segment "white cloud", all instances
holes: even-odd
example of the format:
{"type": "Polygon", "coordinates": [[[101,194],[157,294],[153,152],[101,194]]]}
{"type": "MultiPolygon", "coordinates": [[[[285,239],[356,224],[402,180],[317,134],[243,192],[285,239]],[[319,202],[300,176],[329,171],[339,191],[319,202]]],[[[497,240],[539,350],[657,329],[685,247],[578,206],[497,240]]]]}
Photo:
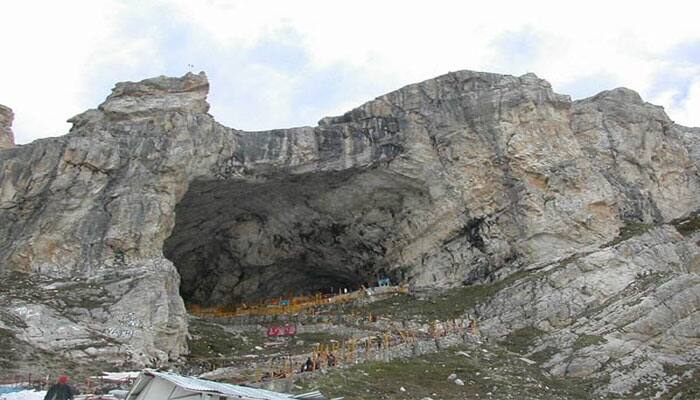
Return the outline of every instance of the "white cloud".
{"type": "MultiPolygon", "coordinates": [[[[679,44],[700,40],[696,22],[697,8],[690,2],[669,0],[662,4],[633,1],[590,1],[574,4],[558,1],[503,1],[473,2],[434,0],[430,2],[358,0],[350,2],[297,0],[259,1],[178,0],[146,2],[109,0],[57,2],[13,2],[3,6],[2,37],[15,39],[3,43],[4,62],[0,66],[0,102],[15,109],[17,142],[23,143],[38,137],[66,133],[64,120],[103,99],[113,81],[144,78],[151,75],[184,73],[189,62],[210,70],[212,114],[239,129],[263,129],[315,123],[323,114],[358,104],[391,89],[453,70],[474,69],[517,74],[531,71],[551,81],[556,90],[572,88],[583,93],[610,88],[602,85],[626,86],[640,91],[647,100],[660,101],[679,123],[698,125],[697,85],[677,104],[679,85],[693,82],[691,78],[679,80],[669,87],[659,87],[659,77],[678,68],[669,51],[679,44]],[[304,63],[292,70],[280,70],[275,57],[263,60],[250,58],[263,42],[273,40],[298,47],[304,63]],[[330,96],[320,96],[318,103],[307,101],[299,91],[323,89],[314,85],[316,75],[345,74],[330,96]],[[531,51],[516,54],[519,35],[531,37],[531,51]],[[515,47],[504,45],[503,38],[508,34],[515,47]]],[[[684,66],[695,72],[697,65],[684,66]]]]}
{"type": "MultiPolygon", "coordinates": [[[[94,62],[93,56],[97,50],[114,42],[113,34],[115,26],[112,16],[124,7],[115,1],[71,1],[65,2],[24,1],[3,4],[2,19],[0,26],[0,37],[4,38],[2,45],[3,60],[0,64],[0,103],[11,107],[15,112],[14,128],[17,142],[21,144],[40,137],[63,135],[70,126],[64,121],[83,110],[87,107],[83,101],[85,78],[94,62]]],[[[111,47],[110,52],[123,51],[122,48],[111,47]]]]}
{"type": "Polygon", "coordinates": [[[687,93],[682,102],[678,103],[673,100],[680,93],[672,90],[661,93],[655,100],[660,104],[671,104],[665,107],[667,113],[671,119],[683,125],[689,126],[700,127],[700,76],[690,84],[687,93]]]}

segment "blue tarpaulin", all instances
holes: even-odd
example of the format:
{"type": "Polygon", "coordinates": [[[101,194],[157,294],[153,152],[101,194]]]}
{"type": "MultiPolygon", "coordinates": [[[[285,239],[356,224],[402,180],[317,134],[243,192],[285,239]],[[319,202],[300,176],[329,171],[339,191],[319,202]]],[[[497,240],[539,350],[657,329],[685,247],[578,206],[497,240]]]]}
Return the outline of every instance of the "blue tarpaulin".
{"type": "Polygon", "coordinates": [[[13,393],[25,390],[27,390],[27,388],[19,386],[0,386],[0,395],[5,394],[13,393]]]}

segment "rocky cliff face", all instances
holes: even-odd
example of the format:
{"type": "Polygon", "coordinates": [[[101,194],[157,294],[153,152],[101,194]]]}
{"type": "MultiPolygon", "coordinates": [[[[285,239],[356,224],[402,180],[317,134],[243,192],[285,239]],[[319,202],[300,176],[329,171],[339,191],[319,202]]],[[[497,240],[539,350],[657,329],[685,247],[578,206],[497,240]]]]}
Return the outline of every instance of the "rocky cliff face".
{"type": "Polygon", "coordinates": [[[654,382],[655,392],[662,393],[670,386],[693,379],[692,373],[676,375],[667,372],[679,368],[697,366],[700,360],[697,343],[700,335],[700,250],[697,243],[700,237],[696,227],[692,230],[684,229],[683,225],[699,223],[696,219],[677,221],[681,235],[673,224],[653,228],[644,226],[635,237],[588,253],[579,254],[528,274],[502,290],[492,299],[474,310],[483,317],[482,329],[496,339],[506,339],[514,335],[527,337],[527,356],[537,359],[554,376],[597,379],[596,393],[602,395],[610,392],[622,395],[635,393],[643,384],[654,382]]]}
{"type": "Polygon", "coordinates": [[[668,221],[682,216],[697,206],[699,189],[694,161],[689,155],[694,149],[683,143],[684,137],[674,130],[674,124],[660,107],[643,102],[638,94],[628,89],[619,88],[573,103],[572,127],[581,146],[595,166],[614,188],[621,215],[624,220],[651,223],[668,221]]]}
{"type": "Polygon", "coordinates": [[[14,137],[11,128],[14,117],[12,110],[6,106],[0,105],[0,149],[10,148],[14,146],[14,137]]]}
{"type": "Polygon", "coordinates": [[[141,364],[152,358],[167,359],[185,352],[186,316],[183,301],[201,304],[226,304],[284,294],[356,286],[385,275],[418,287],[438,288],[491,281],[525,269],[540,269],[576,254],[596,252],[630,224],[664,224],[699,209],[696,131],[673,124],[660,108],[643,102],[635,92],[618,88],[578,102],[553,92],[549,84],[531,73],[520,77],[461,71],[402,88],[367,103],[341,116],[322,119],[317,126],[249,133],[221,126],[207,112],[208,83],[205,74],[118,84],[102,105],[70,119],[74,126],[68,135],[0,151],[0,271],[41,290],[7,290],[1,299],[0,328],[43,350],[68,352],[74,358],[101,356],[141,364]],[[82,334],[51,337],[44,326],[71,326],[82,334]]]}

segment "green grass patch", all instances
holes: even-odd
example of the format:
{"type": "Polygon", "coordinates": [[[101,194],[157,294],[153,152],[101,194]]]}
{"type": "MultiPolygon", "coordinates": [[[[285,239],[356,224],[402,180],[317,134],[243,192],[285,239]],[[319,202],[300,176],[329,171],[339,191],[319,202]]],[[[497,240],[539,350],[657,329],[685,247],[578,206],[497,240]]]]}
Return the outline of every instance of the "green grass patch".
{"type": "Polygon", "coordinates": [[[413,319],[425,322],[436,320],[444,321],[462,317],[466,311],[488,299],[502,289],[520,279],[527,277],[532,272],[520,271],[498,281],[488,284],[467,286],[450,289],[440,295],[419,299],[406,294],[398,294],[386,299],[362,306],[349,308],[348,312],[365,315],[372,314],[378,316],[384,316],[394,319],[413,319]]]}
{"type": "Polygon", "coordinates": [[[599,345],[607,342],[606,338],[596,335],[580,335],[576,340],[573,345],[573,351],[577,351],[586,347],[599,345]]]}
{"type": "Polygon", "coordinates": [[[290,338],[286,345],[278,348],[278,351],[288,354],[294,354],[307,353],[316,350],[317,344],[321,344],[327,346],[334,341],[341,342],[349,337],[347,336],[334,334],[323,332],[308,332],[298,334],[294,337],[290,338]],[[297,343],[304,342],[301,344],[297,343]]]}
{"type": "Polygon", "coordinates": [[[700,399],[700,370],[695,366],[688,365],[684,366],[664,364],[664,371],[667,375],[672,376],[674,375],[678,377],[680,381],[670,388],[669,392],[664,395],[663,398],[668,399],[680,398],[683,399],[700,399]]]}
{"type": "Polygon", "coordinates": [[[316,349],[317,344],[329,345],[333,340],[340,341],[344,340],[346,336],[320,332],[300,333],[293,337],[276,339],[281,343],[275,346],[265,344],[271,342],[276,342],[275,338],[267,338],[264,332],[247,332],[233,333],[228,331],[221,325],[201,319],[191,319],[189,328],[191,337],[188,342],[190,353],[187,357],[189,362],[194,363],[201,361],[209,361],[215,368],[228,364],[230,360],[239,358],[245,355],[253,354],[262,356],[279,353],[286,354],[298,354],[310,352],[316,349]],[[256,349],[256,346],[261,347],[262,350],[256,349]]]}
{"type": "Polygon", "coordinates": [[[642,223],[630,222],[620,228],[619,234],[616,238],[602,246],[603,248],[607,247],[611,247],[616,245],[629,239],[643,234],[650,230],[654,225],[642,223]]]}
{"type": "Polygon", "coordinates": [[[482,398],[515,399],[588,399],[592,391],[593,383],[586,380],[552,378],[545,376],[537,366],[528,365],[515,355],[495,346],[488,345],[473,347],[467,345],[409,359],[389,362],[373,362],[340,369],[329,370],[327,374],[307,379],[301,382],[299,392],[318,389],[328,397],[336,397],[343,396],[347,399],[420,399],[425,397],[447,400],[482,398]],[[464,382],[465,386],[459,386],[446,378],[453,373],[464,382]],[[460,350],[468,353],[469,357],[456,354],[460,350]]]}
{"type": "Polygon", "coordinates": [[[660,384],[653,382],[641,382],[634,386],[629,393],[636,398],[657,398],[669,400],[686,399],[700,399],[700,372],[697,367],[691,364],[685,365],[679,365],[663,364],[663,370],[666,375],[670,377],[675,375],[676,379],[672,384],[666,386],[667,392],[658,397],[655,396],[661,389],[660,384]]]}
{"type": "Polygon", "coordinates": [[[552,346],[548,346],[542,350],[529,355],[528,358],[533,360],[540,364],[544,363],[548,361],[555,355],[559,352],[557,348],[552,346]]]}
{"type": "Polygon", "coordinates": [[[678,219],[671,222],[680,233],[685,236],[689,236],[700,230],[700,211],[696,211],[686,218],[678,219]]]}
{"type": "Polygon", "coordinates": [[[527,353],[529,348],[532,347],[536,340],[538,338],[545,334],[545,332],[537,328],[530,326],[513,331],[503,339],[501,343],[509,350],[516,353],[523,354],[527,353]]]}
{"type": "Polygon", "coordinates": [[[262,345],[264,339],[259,333],[254,333],[237,335],[227,332],[224,328],[217,324],[198,319],[191,319],[189,329],[191,337],[188,343],[190,351],[188,358],[191,360],[209,360],[218,358],[223,359],[240,356],[244,354],[249,354],[254,347],[262,345]]]}

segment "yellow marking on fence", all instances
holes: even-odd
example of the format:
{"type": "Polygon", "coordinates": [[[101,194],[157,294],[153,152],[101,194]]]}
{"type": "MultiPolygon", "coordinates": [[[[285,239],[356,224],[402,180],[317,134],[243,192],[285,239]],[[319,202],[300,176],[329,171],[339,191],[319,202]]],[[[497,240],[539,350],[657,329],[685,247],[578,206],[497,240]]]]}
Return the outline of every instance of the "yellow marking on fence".
{"type": "MultiPolygon", "coordinates": [[[[359,358],[358,345],[365,350],[363,360],[368,361],[378,358],[394,347],[404,344],[414,344],[418,342],[418,331],[402,330],[394,326],[395,335],[390,329],[377,336],[353,337],[339,342],[319,343],[311,356],[312,362],[319,368],[323,366],[332,367],[328,365],[330,353],[334,354],[335,358],[334,367],[339,367],[343,362],[350,363],[355,363],[359,358]],[[381,351],[374,349],[375,338],[378,346],[383,344],[381,351]],[[398,335],[398,341],[391,340],[398,335]]],[[[264,375],[260,368],[261,364],[255,364],[255,382],[260,382],[269,379],[288,378],[299,372],[290,356],[280,359],[269,359],[269,369],[265,368],[264,375]]],[[[435,320],[430,323],[433,328],[435,335],[431,335],[435,339],[439,334],[446,335],[452,333],[462,333],[464,329],[463,322],[449,321],[442,322],[435,320]]],[[[469,325],[476,327],[476,320],[471,320],[469,325]]]]}
{"type": "MultiPolygon", "coordinates": [[[[319,293],[312,296],[299,296],[287,299],[276,300],[250,305],[244,303],[235,307],[205,307],[195,304],[191,304],[187,306],[189,312],[194,315],[210,317],[226,318],[244,316],[261,316],[291,314],[296,314],[310,308],[314,309],[319,306],[331,304],[341,304],[351,302],[367,296],[367,293],[363,290],[357,290],[357,291],[335,295],[323,295],[319,293]]],[[[404,293],[408,293],[408,287],[384,287],[382,294],[404,293]]]]}

